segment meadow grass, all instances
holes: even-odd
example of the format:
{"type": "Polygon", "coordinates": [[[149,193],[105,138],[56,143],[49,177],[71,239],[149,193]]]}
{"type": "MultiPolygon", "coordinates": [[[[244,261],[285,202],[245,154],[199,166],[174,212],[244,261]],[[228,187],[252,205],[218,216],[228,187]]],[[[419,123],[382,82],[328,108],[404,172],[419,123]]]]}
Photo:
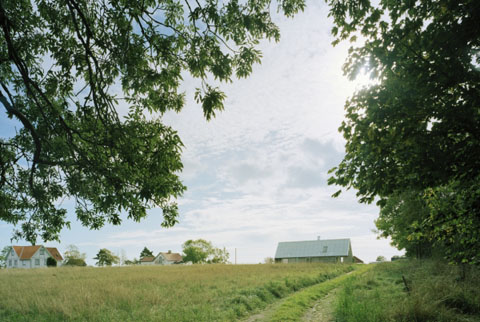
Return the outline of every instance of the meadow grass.
{"type": "Polygon", "coordinates": [[[464,279],[462,275],[461,268],[438,261],[416,261],[412,260],[378,264],[370,271],[363,275],[348,280],[337,299],[335,314],[336,322],[362,322],[413,321],[417,322],[430,321],[446,322],[465,321],[480,321],[480,269],[471,266],[464,279]],[[402,278],[406,279],[406,286],[402,278]]]}
{"type": "Polygon", "coordinates": [[[99,268],[88,267],[84,268],[66,267],[28,270],[12,269],[0,271],[0,321],[7,321],[145,321],[230,321],[246,315],[296,291],[352,270],[352,266],[327,264],[275,264],[273,265],[217,265],[121,267],[99,268]]]}

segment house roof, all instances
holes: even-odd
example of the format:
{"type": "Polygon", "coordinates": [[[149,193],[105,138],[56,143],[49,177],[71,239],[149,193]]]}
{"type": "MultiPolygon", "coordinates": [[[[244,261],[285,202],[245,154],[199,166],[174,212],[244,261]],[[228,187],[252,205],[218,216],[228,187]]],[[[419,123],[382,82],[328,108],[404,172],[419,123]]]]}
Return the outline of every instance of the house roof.
{"type": "Polygon", "coordinates": [[[315,240],[303,241],[283,242],[279,242],[276,251],[275,258],[284,258],[307,257],[318,257],[341,256],[348,256],[350,247],[350,239],[333,239],[329,240],[315,240]]]}
{"type": "Polygon", "coordinates": [[[153,262],[155,258],[156,257],[144,257],[140,259],[140,262],[153,262]]]}
{"type": "Polygon", "coordinates": [[[62,261],[63,259],[63,258],[60,253],[57,249],[58,248],[46,247],[47,250],[54,259],[58,261],[62,261]]]}
{"type": "MultiPolygon", "coordinates": [[[[31,259],[34,254],[42,247],[44,246],[40,245],[36,245],[34,246],[12,246],[12,247],[17,255],[21,260],[26,260],[31,259]]],[[[45,247],[50,254],[55,260],[59,261],[63,260],[63,259],[59,252],[56,248],[49,248],[45,247]]]]}
{"type": "Polygon", "coordinates": [[[30,259],[37,251],[41,246],[37,245],[35,246],[12,246],[12,247],[15,251],[18,257],[22,260],[30,259]]]}
{"type": "Polygon", "coordinates": [[[179,262],[183,260],[183,257],[178,253],[174,253],[160,252],[160,254],[162,254],[166,260],[170,261],[179,262]]]}

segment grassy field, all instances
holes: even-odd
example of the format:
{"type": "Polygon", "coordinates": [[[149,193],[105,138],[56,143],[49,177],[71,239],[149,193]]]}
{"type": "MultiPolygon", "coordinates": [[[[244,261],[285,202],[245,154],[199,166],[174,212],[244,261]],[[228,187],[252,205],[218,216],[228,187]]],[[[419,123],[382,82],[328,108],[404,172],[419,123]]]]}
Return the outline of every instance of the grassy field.
{"type": "Polygon", "coordinates": [[[421,322],[425,321],[448,322],[462,321],[466,322],[480,321],[480,269],[471,266],[463,279],[462,268],[437,261],[401,261],[397,262],[377,264],[373,269],[362,275],[349,279],[338,296],[335,315],[337,322],[365,322],[410,321],[421,322]]]}
{"type": "Polygon", "coordinates": [[[0,321],[57,321],[61,320],[120,321],[231,321],[263,308],[267,305],[298,290],[332,278],[352,270],[354,266],[325,264],[277,264],[273,265],[205,265],[158,267],[66,268],[57,268],[26,270],[0,270],[0,321]]]}

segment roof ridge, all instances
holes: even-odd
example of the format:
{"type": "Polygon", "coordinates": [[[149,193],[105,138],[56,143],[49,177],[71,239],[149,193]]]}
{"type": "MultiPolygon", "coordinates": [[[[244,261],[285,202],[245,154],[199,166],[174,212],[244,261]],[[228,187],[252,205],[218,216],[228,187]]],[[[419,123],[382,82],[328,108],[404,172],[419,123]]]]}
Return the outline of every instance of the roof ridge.
{"type": "Polygon", "coordinates": [[[25,246],[19,246],[21,247],[21,251],[19,256],[18,256],[20,260],[21,258],[22,257],[25,246]]]}
{"type": "Polygon", "coordinates": [[[326,241],[331,241],[346,240],[350,240],[350,238],[337,238],[335,239],[321,239],[309,240],[293,241],[286,241],[280,242],[278,243],[282,243],[299,242],[309,242],[326,241]]]}

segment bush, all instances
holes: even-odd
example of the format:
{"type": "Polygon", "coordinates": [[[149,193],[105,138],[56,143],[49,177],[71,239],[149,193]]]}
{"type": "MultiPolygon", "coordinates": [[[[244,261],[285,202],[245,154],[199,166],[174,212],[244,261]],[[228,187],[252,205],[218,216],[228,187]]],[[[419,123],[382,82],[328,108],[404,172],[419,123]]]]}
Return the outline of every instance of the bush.
{"type": "Polygon", "coordinates": [[[87,266],[86,262],[82,259],[76,258],[69,258],[64,265],[69,266],[80,266],[82,267],[87,266]]]}
{"type": "Polygon", "coordinates": [[[55,267],[57,266],[57,262],[54,258],[50,257],[48,257],[47,260],[47,267],[55,267]]]}

